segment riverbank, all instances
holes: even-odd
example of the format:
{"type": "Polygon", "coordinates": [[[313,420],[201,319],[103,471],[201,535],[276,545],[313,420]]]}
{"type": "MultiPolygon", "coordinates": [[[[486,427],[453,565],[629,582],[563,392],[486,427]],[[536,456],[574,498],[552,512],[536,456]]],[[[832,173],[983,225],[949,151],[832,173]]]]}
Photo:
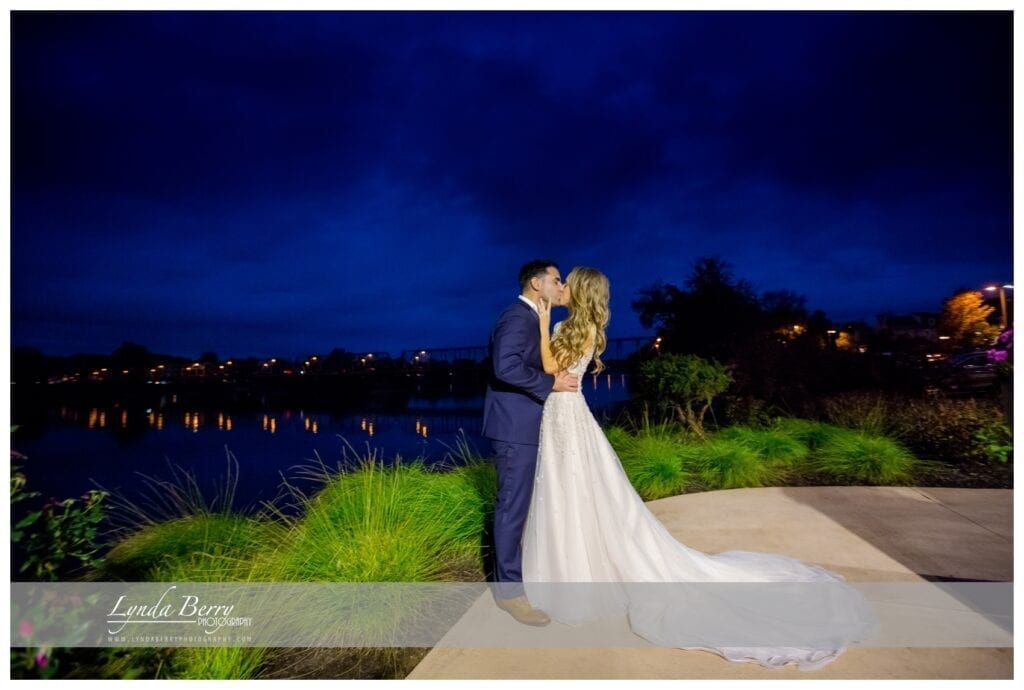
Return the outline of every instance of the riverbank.
{"type": "MultiPolygon", "coordinates": [[[[205,503],[191,485],[160,484],[158,498],[149,506],[111,500],[124,528],[114,536],[103,567],[86,576],[95,580],[212,582],[381,582],[484,581],[496,484],[494,466],[465,443],[455,447],[453,466],[443,470],[415,461],[384,465],[376,455],[367,456],[360,467],[340,473],[324,465],[306,467],[301,474],[318,488],[305,493],[290,484],[286,501],[267,504],[253,515],[234,512],[229,491],[222,501],[205,503]],[[284,502],[298,508],[289,515],[280,510],[284,502]]],[[[635,489],[655,507],[661,500],[716,501],[744,490],[787,492],[891,490],[901,493],[926,484],[922,479],[943,470],[943,463],[917,458],[898,441],[864,431],[809,420],[782,418],[769,428],[729,427],[702,440],[669,425],[605,429],[635,489]]],[[[424,649],[174,649],[164,657],[159,650],[142,648],[118,650],[58,650],[75,657],[77,677],[124,678],[126,667],[142,677],[181,678],[403,678],[430,652],[424,649]]],[[[749,550],[777,551],[778,545],[755,530],[749,550]]],[[[734,518],[711,510],[723,523],[718,529],[737,530],[734,518]]],[[[777,528],[774,516],[762,522],[768,536],[777,528]]],[[[709,550],[691,541],[688,533],[682,541],[695,548],[709,550]]],[[[797,532],[818,534],[797,522],[797,532]]],[[[997,464],[1012,475],[1012,462],[997,464]]]]}

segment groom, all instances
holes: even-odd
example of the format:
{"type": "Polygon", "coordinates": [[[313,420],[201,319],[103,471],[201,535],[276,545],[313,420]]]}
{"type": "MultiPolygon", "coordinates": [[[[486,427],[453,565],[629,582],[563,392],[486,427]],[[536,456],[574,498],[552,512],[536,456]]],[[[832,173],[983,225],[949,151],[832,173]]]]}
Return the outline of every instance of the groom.
{"type": "Polygon", "coordinates": [[[495,578],[496,604],[520,622],[532,625],[545,625],[550,622],[547,614],[529,604],[522,582],[521,537],[531,498],[537,459],[541,416],[544,401],[551,391],[574,391],[578,389],[578,377],[563,371],[555,376],[544,373],[541,359],[538,308],[542,298],[554,305],[561,305],[563,286],[557,265],[551,261],[537,260],[524,265],[519,272],[520,295],[498,318],[491,334],[489,348],[491,374],[485,397],[482,435],[492,441],[498,480],[498,493],[494,514],[495,578]]]}

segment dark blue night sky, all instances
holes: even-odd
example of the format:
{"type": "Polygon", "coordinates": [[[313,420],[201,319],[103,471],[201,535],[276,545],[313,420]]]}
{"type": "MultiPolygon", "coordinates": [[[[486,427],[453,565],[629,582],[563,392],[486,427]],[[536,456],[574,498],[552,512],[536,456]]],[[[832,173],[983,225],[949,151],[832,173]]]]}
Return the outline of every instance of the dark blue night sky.
{"type": "Polygon", "coordinates": [[[12,19],[12,338],[15,346],[38,346],[45,354],[109,353],[127,339],[156,351],[193,357],[211,349],[223,357],[308,354],[337,348],[398,352],[406,348],[485,345],[496,314],[518,294],[517,268],[532,257],[554,258],[565,276],[574,264],[592,265],[608,273],[612,288],[611,337],[646,334],[629,305],[639,290],[659,279],[681,285],[698,256],[719,255],[759,291],[793,289],[837,322],[893,311],[938,310],[955,289],[1011,281],[1011,12],[781,12],[643,13],[14,13],[12,19]]]}

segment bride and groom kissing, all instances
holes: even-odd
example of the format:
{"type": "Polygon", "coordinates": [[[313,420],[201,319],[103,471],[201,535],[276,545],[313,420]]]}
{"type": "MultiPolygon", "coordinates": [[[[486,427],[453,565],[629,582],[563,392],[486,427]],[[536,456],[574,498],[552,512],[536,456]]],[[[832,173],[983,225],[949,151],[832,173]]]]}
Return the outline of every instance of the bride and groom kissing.
{"type": "Polygon", "coordinates": [[[801,670],[816,670],[837,658],[851,642],[867,638],[878,623],[861,593],[846,584],[842,575],[785,555],[736,550],[707,555],[676,540],[647,507],[630,482],[617,455],[588,406],[581,389],[581,378],[593,360],[595,374],[601,371],[610,314],[609,278],[594,268],[574,267],[563,282],[556,262],[538,259],[522,266],[518,274],[520,294],[497,318],[489,340],[490,375],[485,397],[482,435],[491,440],[498,485],[493,522],[493,589],[496,605],[521,623],[542,627],[553,620],[573,626],[627,614],[632,632],[659,645],[710,651],[730,660],[777,668],[795,662],[801,670]],[[703,592],[697,601],[685,590],[630,590],[625,583],[736,583],[783,582],[830,585],[816,590],[803,589],[798,602],[783,602],[786,617],[758,617],[770,644],[731,644],[723,640],[749,639],[751,609],[703,592]],[[550,329],[551,309],[557,305],[568,309],[568,316],[550,329]],[[611,582],[597,598],[584,585],[611,582]],[[801,646],[773,642],[788,635],[805,641],[801,646]]]}

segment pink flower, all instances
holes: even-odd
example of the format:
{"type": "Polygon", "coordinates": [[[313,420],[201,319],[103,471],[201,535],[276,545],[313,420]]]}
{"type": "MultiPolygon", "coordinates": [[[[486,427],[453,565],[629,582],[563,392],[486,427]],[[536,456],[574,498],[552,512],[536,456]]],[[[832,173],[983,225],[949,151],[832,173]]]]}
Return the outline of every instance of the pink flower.
{"type": "Polygon", "coordinates": [[[989,358],[993,361],[999,362],[1004,361],[1007,359],[1008,354],[1006,350],[990,350],[989,358]]]}
{"type": "Polygon", "coordinates": [[[33,626],[29,621],[22,619],[19,624],[19,634],[23,637],[27,638],[31,638],[33,634],[34,630],[33,626]]]}
{"type": "Polygon", "coordinates": [[[46,654],[42,649],[36,654],[35,659],[36,663],[41,667],[46,667],[48,663],[48,658],[46,654]]]}

